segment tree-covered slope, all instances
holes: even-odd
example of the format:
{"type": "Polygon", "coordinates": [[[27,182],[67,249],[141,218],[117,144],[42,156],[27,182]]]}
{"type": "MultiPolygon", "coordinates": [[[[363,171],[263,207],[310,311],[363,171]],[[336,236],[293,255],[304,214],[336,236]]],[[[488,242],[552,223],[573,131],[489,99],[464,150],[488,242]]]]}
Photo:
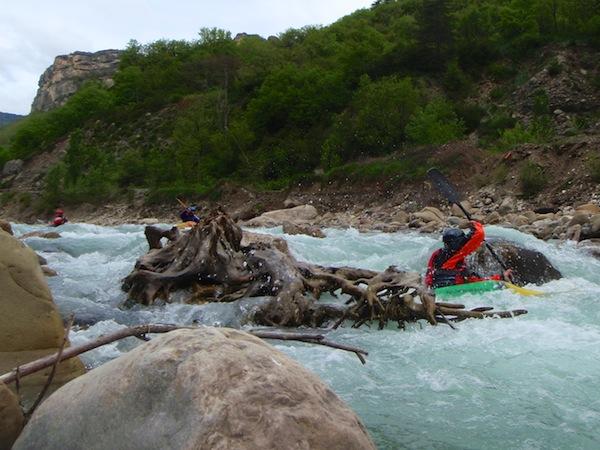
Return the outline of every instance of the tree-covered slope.
{"type": "Polygon", "coordinates": [[[489,151],[505,152],[524,142],[543,143],[566,131],[555,121],[552,94],[542,86],[514,95],[541,69],[559,76],[565,65],[561,60],[540,58],[540,48],[581,49],[589,60],[578,82],[592,100],[589,108],[577,112],[581,130],[593,122],[598,114],[594,100],[600,88],[600,69],[597,57],[600,44],[600,3],[592,0],[378,0],[371,8],[360,10],[326,27],[308,27],[288,30],[272,40],[249,36],[235,41],[227,30],[201,29],[197,41],[159,41],[144,45],[132,41],[124,52],[114,86],[109,89],[94,83],[87,84],[62,107],[46,113],[32,115],[24,119],[0,153],[3,158],[28,158],[53,148],[55,142],[71,136],[65,158],[47,174],[45,204],[98,200],[137,187],[150,188],[154,193],[172,195],[189,192],[208,192],[224,180],[274,187],[319,174],[332,175],[363,159],[395,154],[397,172],[417,177],[427,162],[427,148],[472,135],[489,151]]]}

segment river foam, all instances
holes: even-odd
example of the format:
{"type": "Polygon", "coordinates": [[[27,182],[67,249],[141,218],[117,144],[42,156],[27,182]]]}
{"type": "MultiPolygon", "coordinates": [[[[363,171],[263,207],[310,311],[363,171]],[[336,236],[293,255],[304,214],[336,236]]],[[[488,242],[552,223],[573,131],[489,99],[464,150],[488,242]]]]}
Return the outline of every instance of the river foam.
{"type": "MultiPolygon", "coordinates": [[[[275,346],[318,374],[359,414],[380,449],[415,448],[531,449],[600,447],[600,261],[588,256],[573,244],[545,242],[513,230],[487,226],[488,235],[512,240],[544,253],[565,277],[537,288],[549,293],[543,297],[521,297],[508,291],[463,296],[460,301],[470,307],[488,305],[500,309],[526,308],[530,314],[507,320],[471,320],[459,323],[455,331],[446,326],[432,327],[426,324],[414,324],[402,331],[390,325],[386,330],[341,328],[330,334],[332,339],[369,350],[366,366],[361,366],[354,355],[312,345],[272,342],[275,346]]],[[[147,308],[118,309],[125,298],[119,283],[147,247],[141,226],[102,227],[83,224],[68,224],[60,228],[61,238],[54,240],[31,238],[26,242],[46,258],[59,275],[48,280],[61,313],[66,316],[73,312],[97,324],[71,334],[72,342],[79,343],[125,326],[147,322],[188,324],[193,323],[239,327],[243,309],[251,308],[251,302],[200,306],[175,303],[147,308]]],[[[360,233],[352,230],[326,230],[326,239],[285,235],[296,258],[324,265],[346,265],[381,270],[392,264],[403,270],[423,271],[430,253],[440,245],[436,237],[414,233],[360,233]]],[[[100,365],[139,344],[136,339],[128,339],[86,354],[85,361],[90,367],[100,365]]],[[[13,226],[17,234],[47,228],[17,224],[13,226]]],[[[257,230],[283,236],[281,228],[257,230]]]]}

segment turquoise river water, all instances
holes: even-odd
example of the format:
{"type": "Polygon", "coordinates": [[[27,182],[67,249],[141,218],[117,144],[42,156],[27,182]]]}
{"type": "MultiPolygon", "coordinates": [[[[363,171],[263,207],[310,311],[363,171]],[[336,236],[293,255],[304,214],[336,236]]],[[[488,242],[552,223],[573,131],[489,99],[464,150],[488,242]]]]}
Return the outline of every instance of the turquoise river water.
{"type": "MultiPolygon", "coordinates": [[[[523,297],[504,291],[460,298],[468,307],[493,306],[497,309],[527,309],[529,314],[513,319],[468,320],[457,324],[457,329],[418,323],[403,331],[391,326],[385,330],[341,328],[329,335],[331,339],[368,350],[367,364],[363,366],[353,354],[317,346],[271,342],[277,347],[320,376],[362,419],[379,449],[600,449],[600,262],[569,243],[547,243],[513,230],[488,227],[489,235],[506,238],[543,252],[565,277],[539,287],[549,294],[543,297],[523,297]]],[[[147,250],[142,226],[128,225],[110,228],[84,224],[67,224],[60,228],[61,238],[54,240],[29,238],[26,243],[43,255],[60,275],[48,280],[55,299],[64,317],[74,312],[78,318],[98,323],[71,334],[74,345],[124,326],[141,323],[199,323],[221,326],[238,326],[242,310],[250,307],[248,302],[195,306],[176,303],[148,308],[118,309],[125,298],[119,282],[132,268],[136,259],[147,250]]],[[[439,245],[437,237],[413,233],[363,234],[351,230],[327,230],[327,239],[285,235],[296,258],[325,265],[346,265],[381,270],[393,264],[404,270],[423,271],[430,253],[439,245]]],[[[91,368],[118,356],[140,342],[132,338],[85,354],[84,362],[91,368]]],[[[46,227],[15,225],[16,235],[46,227]]],[[[281,228],[258,230],[282,236],[281,228]]]]}

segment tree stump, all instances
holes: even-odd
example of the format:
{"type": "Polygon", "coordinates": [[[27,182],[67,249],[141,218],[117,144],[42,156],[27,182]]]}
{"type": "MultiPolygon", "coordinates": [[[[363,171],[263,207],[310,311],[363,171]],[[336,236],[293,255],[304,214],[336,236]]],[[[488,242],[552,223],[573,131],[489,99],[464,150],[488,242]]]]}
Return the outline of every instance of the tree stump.
{"type": "Polygon", "coordinates": [[[189,289],[188,302],[229,302],[245,297],[270,297],[270,301],[258,308],[252,319],[258,324],[276,326],[321,326],[335,321],[337,327],[346,319],[352,321],[355,327],[375,321],[381,329],[391,320],[401,325],[423,319],[434,325],[441,321],[445,323],[466,318],[501,317],[512,317],[525,311],[491,312],[485,307],[466,312],[462,305],[437,303],[421,284],[419,274],[400,271],[394,265],[382,272],[350,267],[325,267],[296,260],[284,246],[268,240],[246,239],[248,243],[241,246],[243,231],[227,214],[218,209],[208,215],[195,227],[163,248],[151,250],[137,261],[134,269],[123,281],[122,288],[127,292],[130,299],[149,306],[159,297],[168,302],[171,292],[181,289],[189,289]],[[335,295],[339,292],[351,296],[344,306],[321,305],[317,302],[324,291],[335,295]]]}

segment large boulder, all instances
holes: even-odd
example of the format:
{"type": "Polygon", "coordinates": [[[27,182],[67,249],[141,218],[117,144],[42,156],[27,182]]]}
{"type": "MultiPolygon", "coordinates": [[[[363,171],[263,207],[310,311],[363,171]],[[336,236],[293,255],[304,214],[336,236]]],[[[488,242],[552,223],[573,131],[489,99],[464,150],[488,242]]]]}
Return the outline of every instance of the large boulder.
{"type": "Polygon", "coordinates": [[[302,234],[318,238],[325,238],[326,236],[323,232],[319,226],[313,225],[296,224],[288,222],[283,223],[283,232],[290,235],[297,235],[302,234]]]}
{"type": "MultiPolygon", "coordinates": [[[[535,250],[521,247],[511,242],[498,240],[489,242],[495,252],[508,268],[513,269],[514,282],[518,284],[542,284],[556,279],[560,279],[562,275],[543,254],[535,250]]],[[[485,245],[482,245],[475,254],[470,257],[469,264],[477,273],[483,276],[488,276],[494,274],[502,273],[502,268],[485,245]]]]}
{"type": "Polygon", "coordinates": [[[419,219],[426,223],[435,222],[441,223],[445,222],[445,215],[438,209],[434,207],[428,206],[419,211],[413,214],[413,218],[419,219]]]}
{"type": "Polygon", "coordinates": [[[105,449],[373,449],[374,445],[357,416],[320,380],[293,360],[254,336],[232,329],[206,327],[193,330],[178,330],[157,338],[67,384],[49,398],[35,413],[15,444],[14,450],[39,448],[61,450],[70,448],[105,449]]]}
{"type": "Polygon", "coordinates": [[[0,382],[0,450],[10,450],[14,442],[17,438],[23,427],[24,423],[24,417],[16,396],[4,383],[0,382]]]}
{"type": "Polygon", "coordinates": [[[295,207],[286,209],[270,211],[265,213],[246,222],[244,225],[252,227],[267,227],[280,226],[287,222],[292,223],[307,223],[315,220],[318,216],[318,211],[313,205],[302,205],[295,207]]]}
{"type": "MultiPolygon", "coordinates": [[[[47,283],[35,252],[18,240],[4,231],[0,231],[0,305],[0,373],[5,373],[17,366],[55,352],[62,343],[64,332],[62,320],[54,303],[47,283]]],[[[21,394],[25,405],[33,400],[44,384],[50,368],[25,378],[21,382],[21,394]]],[[[85,370],[78,358],[60,363],[51,388],[55,389],[73,378],[82,374],[85,370]]]]}

